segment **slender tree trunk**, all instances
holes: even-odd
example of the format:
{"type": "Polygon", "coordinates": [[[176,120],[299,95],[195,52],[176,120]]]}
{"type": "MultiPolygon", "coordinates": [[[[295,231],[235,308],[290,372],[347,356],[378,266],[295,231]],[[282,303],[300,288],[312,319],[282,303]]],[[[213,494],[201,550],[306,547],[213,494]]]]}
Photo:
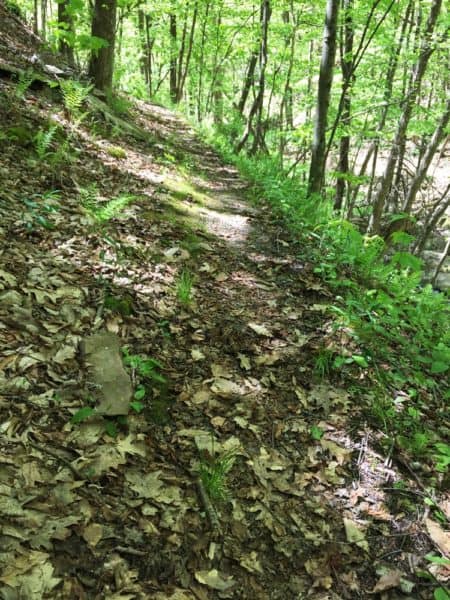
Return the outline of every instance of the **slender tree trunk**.
{"type": "Polygon", "coordinates": [[[91,31],[93,36],[101,38],[107,42],[107,46],[99,49],[92,52],[89,67],[89,76],[93,81],[96,88],[104,92],[112,89],[114,66],[115,33],[116,29],[117,0],[95,0],[91,31]]]}
{"type": "Polygon", "coordinates": [[[169,16],[170,49],[170,72],[169,76],[170,94],[171,101],[176,104],[177,98],[177,20],[175,12],[171,12],[169,16]]]}
{"type": "Polygon", "coordinates": [[[314,121],[314,129],[311,160],[308,184],[308,196],[321,193],[324,181],[325,169],[326,135],[327,120],[331,89],[336,48],[337,24],[339,5],[339,0],[327,0],[325,25],[323,39],[322,56],[320,68],[316,113],[314,121]]]}
{"type": "Polygon", "coordinates": [[[258,61],[258,56],[259,52],[256,48],[252,53],[249,60],[245,77],[239,101],[237,107],[238,112],[242,115],[244,112],[246,103],[251,89],[254,83],[254,79],[256,66],[258,61]]]}
{"type": "Polygon", "coordinates": [[[38,0],[34,0],[33,7],[33,31],[37,36],[39,32],[38,19],[38,0]]]}
{"type": "Polygon", "coordinates": [[[74,53],[72,45],[68,43],[66,34],[74,34],[74,26],[73,17],[70,11],[70,5],[69,0],[60,0],[58,4],[58,25],[61,36],[59,42],[59,50],[66,60],[69,66],[73,67],[75,64],[74,53]]]}
{"type": "Polygon", "coordinates": [[[442,4],[442,0],[433,0],[426,26],[419,56],[414,67],[411,84],[406,97],[404,106],[386,165],[384,174],[381,180],[380,186],[374,199],[373,209],[368,228],[368,233],[372,234],[380,232],[381,220],[388,195],[390,191],[393,180],[395,167],[399,157],[399,153],[405,138],[407,129],[417,97],[419,93],[422,80],[430,57],[434,49],[431,43],[431,39],[442,4]]]}
{"type": "Polygon", "coordinates": [[[343,0],[344,20],[344,41],[341,62],[343,81],[343,105],[341,117],[341,122],[345,130],[344,134],[341,138],[340,143],[338,169],[338,175],[336,187],[336,194],[334,208],[337,210],[341,210],[348,185],[347,177],[349,169],[350,136],[348,132],[351,120],[351,87],[354,76],[353,65],[353,41],[354,37],[353,24],[353,0],[343,0]]]}
{"type": "Polygon", "coordinates": [[[46,39],[47,19],[47,0],[41,0],[41,29],[40,34],[42,38],[45,42],[46,39]]]}
{"type": "Polygon", "coordinates": [[[268,31],[271,14],[271,4],[270,0],[261,0],[260,11],[260,17],[261,33],[259,55],[259,71],[258,90],[248,116],[246,128],[242,137],[236,147],[236,152],[240,152],[246,143],[253,129],[253,119],[256,118],[256,124],[254,132],[254,139],[251,151],[252,154],[265,147],[262,117],[265,86],[265,79],[268,51],[268,31]]]}
{"type": "MultiPolygon", "coordinates": [[[[406,37],[406,30],[410,21],[410,17],[415,0],[409,0],[402,22],[399,39],[394,51],[390,56],[385,83],[385,90],[383,96],[384,103],[382,108],[377,130],[377,134],[374,140],[370,145],[362,164],[358,174],[360,178],[365,174],[371,158],[374,153],[373,168],[374,175],[380,141],[380,136],[386,122],[392,97],[394,80],[397,69],[400,56],[406,37]]],[[[352,198],[352,205],[356,202],[357,195],[359,191],[360,185],[358,184],[353,191],[352,198]]],[[[367,199],[369,205],[371,201],[372,187],[374,183],[373,175],[370,182],[370,187],[367,199]]]]}
{"type": "Polygon", "coordinates": [[[194,7],[189,37],[187,50],[185,63],[183,68],[182,62],[181,65],[182,67],[179,72],[178,91],[178,101],[181,101],[185,84],[186,79],[191,59],[192,52],[197,19],[198,11],[198,3],[196,0],[194,7]]]}
{"type": "Polygon", "coordinates": [[[200,123],[202,120],[203,88],[204,66],[205,49],[206,35],[206,30],[208,19],[209,12],[210,8],[210,0],[206,4],[204,18],[203,17],[202,27],[200,48],[199,75],[197,95],[197,118],[200,123]]]}
{"type": "Polygon", "coordinates": [[[151,35],[152,21],[152,17],[146,13],[145,18],[145,29],[146,43],[147,51],[146,62],[148,77],[148,87],[149,95],[151,98],[153,91],[153,59],[152,55],[154,40],[151,35]]]}
{"type": "Polygon", "coordinates": [[[148,64],[147,60],[148,56],[148,51],[146,42],[145,29],[145,14],[143,10],[139,8],[138,13],[138,30],[140,42],[141,50],[140,63],[140,67],[141,73],[145,80],[146,84],[148,84],[148,64]]]}

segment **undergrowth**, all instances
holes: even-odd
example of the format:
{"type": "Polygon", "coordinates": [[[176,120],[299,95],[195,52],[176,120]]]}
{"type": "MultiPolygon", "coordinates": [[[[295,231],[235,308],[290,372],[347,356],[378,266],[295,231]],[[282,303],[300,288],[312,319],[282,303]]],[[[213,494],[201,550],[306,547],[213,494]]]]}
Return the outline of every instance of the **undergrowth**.
{"type": "Polygon", "coordinates": [[[277,157],[262,155],[252,157],[234,154],[229,138],[219,131],[202,131],[204,135],[228,161],[234,163],[242,174],[252,185],[252,196],[257,201],[262,198],[271,205],[273,213],[286,224],[293,238],[301,242],[302,258],[307,257],[314,266],[314,271],[333,293],[334,299],[327,309],[333,317],[336,344],[320,351],[315,364],[315,373],[321,377],[342,376],[364,381],[384,400],[369,407],[375,421],[396,444],[415,457],[427,457],[440,472],[448,462],[450,448],[444,441],[450,432],[445,425],[439,428],[426,423],[426,414],[431,410],[438,423],[440,412],[444,418],[446,402],[450,396],[447,376],[450,363],[450,345],[448,297],[429,286],[421,286],[422,266],[421,260],[407,252],[412,237],[399,232],[394,241],[397,252],[389,251],[382,237],[362,235],[352,223],[335,217],[332,206],[332,198],[307,198],[305,178],[301,171],[292,177],[282,168],[277,157]],[[395,400],[400,392],[408,401],[400,408],[395,400]]]}

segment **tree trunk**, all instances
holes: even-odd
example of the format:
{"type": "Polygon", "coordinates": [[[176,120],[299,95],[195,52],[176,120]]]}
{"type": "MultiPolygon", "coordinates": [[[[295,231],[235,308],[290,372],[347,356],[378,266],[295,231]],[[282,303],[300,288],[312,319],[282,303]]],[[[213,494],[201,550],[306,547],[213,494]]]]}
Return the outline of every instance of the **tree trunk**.
{"type": "MultiPolygon", "coordinates": [[[[358,174],[361,178],[365,173],[371,157],[374,155],[373,166],[373,174],[376,165],[381,133],[385,125],[388,114],[391,101],[395,74],[396,74],[400,56],[406,36],[406,29],[410,21],[410,16],[413,8],[414,0],[409,0],[402,22],[398,43],[396,44],[395,51],[390,55],[385,83],[385,90],[383,96],[384,103],[377,128],[377,135],[369,147],[358,174]]],[[[360,184],[358,184],[353,191],[352,198],[352,205],[356,202],[357,195],[359,191],[360,184]]],[[[370,205],[373,184],[374,180],[372,176],[369,192],[367,196],[367,201],[370,205]]]]}
{"type": "Polygon", "coordinates": [[[322,56],[320,69],[317,99],[312,148],[312,152],[308,185],[308,196],[321,193],[324,181],[325,168],[326,134],[327,120],[333,74],[336,46],[337,23],[339,6],[339,0],[327,0],[326,15],[323,39],[322,56]]]}
{"type": "Polygon", "coordinates": [[[173,103],[176,103],[177,97],[177,21],[175,13],[171,12],[169,16],[170,49],[170,71],[169,76],[170,94],[170,98],[173,103]]]}
{"type": "Polygon", "coordinates": [[[255,71],[258,59],[258,50],[255,49],[252,53],[250,57],[245,78],[244,81],[239,101],[237,107],[238,112],[242,115],[244,112],[245,107],[251,88],[254,83],[254,79],[255,71]]]}
{"type": "Polygon", "coordinates": [[[406,97],[402,114],[397,129],[381,182],[374,199],[373,209],[368,228],[368,233],[373,234],[378,234],[380,230],[381,221],[385,206],[393,181],[395,167],[398,161],[401,149],[404,142],[408,125],[410,121],[414,106],[420,90],[420,86],[430,57],[433,52],[434,48],[431,43],[431,39],[440,11],[442,4],[442,0],[433,0],[423,37],[419,56],[415,64],[408,92],[406,97]]]}
{"type": "Polygon", "coordinates": [[[59,46],[59,50],[66,60],[68,64],[72,67],[75,65],[74,54],[72,45],[68,42],[67,35],[74,34],[74,26],[73,17],[70,11],[70,4],[69,0],[60,0],[58,3],[58,24],[60,35],[59,46]]]}
{"type": "Polygon", "coordinates": [[[271,14],[271,5],[270,0],[261,0],[260,14],[261,33],[259,55],[259,71],[258,90],[248,116],[246,128],[242,137],[236,147],[236,152],[240,152],[247,141],[253,129],[253,120],[256,116],[256,126],[254,132],[254,138],[251,153],[255,153],[260,149],[265,147],[262,117],[265,86],[265,76],[267,63],[268,49],[268,31],[271,14]]]}
{"type": "Polygon", "coordinates": [[[353,41],[354,37],[353,22],[353,0],[344,0],[343,4],[344,16],[344,42],[342,52],[341,64],[343,81],[343,100],[341,118],[342,124],[345,130],[340,142],[338,173],[335,202],[334,206],[335,210],[341,210],[348,185],[347,177],[349,169],[350,136],[348,132],[351,119],[351,87],[354,76],[353,63],[353,41]]]}
{"type": "Polygon", "coordinates": [[[210,6],[210,1],[207,1],[205,9],[205,12],[202,24],[202,28],[200,48],[200,54],[199,75],[197,95],[197,118],[200,123],[202,120],[203,86],[204,64],[205,49],[206,35],[206,29],[207,25],[210,6]]]}
{"type": "Polygon", "coordinates": [[[191,27],[189,37],[188,45],[184,67],[182,63],[179,71],[179,76],[177,98],[178,102],[181,101],[185,84],[186,79],[189,68],[192,52],[197,19],[198,11],[198,2],[196,1],[194,6],[194,10],[192,18],[191,27]]]}
{"type": "Polygon", "coordinates": [[[114,54],[117,4],[117,0],[95,0],[91,31],[93,36],[101,38],[107,42],[107,46],[99,49],[92,52],[89,67],[89,76],[93,81],[96,88],[103,92],[106,92],[112,89],[114,66],[114,54]]]}

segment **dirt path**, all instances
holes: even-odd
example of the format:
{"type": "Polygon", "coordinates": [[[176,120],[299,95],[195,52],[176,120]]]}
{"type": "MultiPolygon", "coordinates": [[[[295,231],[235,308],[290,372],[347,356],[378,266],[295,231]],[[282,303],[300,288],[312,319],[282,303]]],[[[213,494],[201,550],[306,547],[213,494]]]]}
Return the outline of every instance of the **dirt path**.
{"type": "MultiPolygon", "coordinates": [[[[134,117],[149,134],[149,144],[119,136],[78,134],[73,143],[80,151],[74,163],[58,167],[31,165],[20,146],[12,144],[2,158],[2,169],[15,184],[8,198],[1,200],[3,246],[0,257],[1,415],[0,510],[3,514],[0,591],[4,598],[193,599],[237,598],[250,600],[368,598],[376,583],[375,559],[388,570],[406,564],[406,554],[428,543],[407,515],[395,522],[394,530],[403,537],[386,538],[394,526],[382,486],[399,478],[370,447],[370,434],[358,424],[356,404],[360,391],[352,392],[322,378],[316,357],[330,330],[326,307],[333,301],[282,227],[263,208],[255,209],[245,198],[246,184],[168,110],[142,104],[134,117]],[[93,388],[78,349],[81,340],[103,329],[115,334],[131,355],[158,361],[157,373],[165,378],[146,378],[142,412],[130,414],[126,424],[93,416],[73,423],[73,415],[91,403],[93,388]],[[197,484],[198,465],[218,465],[222,456],[234,462],[227,478],[227,499],[210,504],[197,484]],[[39,226],[46,192],[59,189],[49,228],[39,226]],[[24,209],[23,199],[32,197],[38,193],[37,207],[24,209]],[[189,297],[182,301],[182,278],[189,297]]],[[[30,117],[18,112],[12,115],[36,128],[42,113],[30,117]]],[[[137,366],[131,374],[136,390],[140,383],[137,366]]]]}

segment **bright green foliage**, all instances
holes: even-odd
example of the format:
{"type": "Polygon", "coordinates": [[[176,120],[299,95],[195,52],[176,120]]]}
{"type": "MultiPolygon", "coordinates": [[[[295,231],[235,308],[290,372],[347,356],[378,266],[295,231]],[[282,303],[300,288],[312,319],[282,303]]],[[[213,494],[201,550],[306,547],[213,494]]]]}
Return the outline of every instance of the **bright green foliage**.
{"type": "Polygon", "coordinates": [[[92,90],[93,86],[91,85],[87,86],[76,80],[69,79],[60,81],[60,86],[63,97],[64,105],[68,113],[78,122],[84,119],[87,113],[81,113],[81,108],[92,90]]]}
{"type": "Polygon", "coordinates": [[[194,281],[195,281],[193,276],[188,270],[184,269],[181,273],[177,281],[176,286],[176,291],[177,297],[179,301],[183,306],[187,306],[191,304],[193,300],[192,290],[193,290],[194,281]]]}
{"type": "Polygon", "coordinates": [[[119,159],[125,159],[127,156],[126,151],[122,148],[118,146],[112,146],[108,147],[107,152],[111,157],[119,159]]]}
{"type": "Polygon", "coordinates": [[[101,203],[99,200],[97,190],[95,186],[91,186],[80,191],[82,205],[85,209],[99,225],[105,224],[113,218],[117,216],[125,209],[127,205],[135,201],[136,197],[132,195],[123,195],[113,198],[105,203],[101,203]]]}
{"type": "Polygon", "coordinates": [[[35,136],[34,140],[36,153],[38,158],[42,161],[47,158],[52,154],[51,147],[53,141],[57,132],[58,127],[54,123],[46,129],[40,129],[35,136]]]}
{"type": "Polygon", "coordinates": [[[17,99],[23,99],[25,93],[31,85],[36,78],[36,74],[32,70],[28,69],[28,70],[24,71],[19,74],[18,81],[16,87],[15,94],[17,99]]]}
{"type": "Polygon", "coordinates": [[[229,499],[230,495],[228,488],[227,479],[236,459],[236,453],[233,449],[220,455],[202,459],[198,467],[199,476],[201,480],[206,492],[211,500],[216,501],[225,501],[229,499]]]}

